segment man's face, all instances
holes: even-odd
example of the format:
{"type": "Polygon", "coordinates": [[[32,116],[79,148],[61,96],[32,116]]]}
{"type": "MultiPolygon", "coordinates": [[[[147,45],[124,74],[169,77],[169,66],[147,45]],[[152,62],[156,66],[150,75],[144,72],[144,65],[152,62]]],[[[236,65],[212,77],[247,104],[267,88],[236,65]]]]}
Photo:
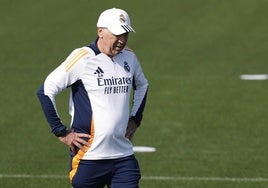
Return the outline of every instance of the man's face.
{"type": "Polygon", "coordinates": [[[115,35],[111,33],[108,29],[103,28],[99,28],[98,30],[99,40],[98,47],[99,47],[101,52],[104,53],[109,56],[112,57],[116,55],[121,52],[124,47],[126,46],[128,38],[128,33],[126,33],[119,35],[115,35]]]}

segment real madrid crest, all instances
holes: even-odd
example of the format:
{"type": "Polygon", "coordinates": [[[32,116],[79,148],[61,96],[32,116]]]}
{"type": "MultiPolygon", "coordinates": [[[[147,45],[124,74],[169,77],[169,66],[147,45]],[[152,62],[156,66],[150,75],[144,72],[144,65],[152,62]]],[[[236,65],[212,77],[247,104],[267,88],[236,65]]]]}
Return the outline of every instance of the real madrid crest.
{"type": "Polygon", "coordinates": [[[130,72],[130,67],[126,61],[124,63],[124,69],[126,72],[130,72]]]}
{"type": "Polygon", "coordinates": [[[125,23],[126,21],[126,19],[124,15],[122,14],[120,14],[119,19],[119,20],[121,23],[125,23]]]}

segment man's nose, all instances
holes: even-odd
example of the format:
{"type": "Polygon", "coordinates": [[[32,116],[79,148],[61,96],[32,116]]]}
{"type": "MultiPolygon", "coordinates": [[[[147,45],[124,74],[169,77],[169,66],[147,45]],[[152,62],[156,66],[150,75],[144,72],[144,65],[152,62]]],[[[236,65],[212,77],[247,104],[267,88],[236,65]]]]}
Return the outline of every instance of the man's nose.
{"type": "Polygon", "coordinates": [[[119,35],[118,37],[118,41],[121,43],[126,43],[128,38],[128,36],[126,35],[119,35]]]}

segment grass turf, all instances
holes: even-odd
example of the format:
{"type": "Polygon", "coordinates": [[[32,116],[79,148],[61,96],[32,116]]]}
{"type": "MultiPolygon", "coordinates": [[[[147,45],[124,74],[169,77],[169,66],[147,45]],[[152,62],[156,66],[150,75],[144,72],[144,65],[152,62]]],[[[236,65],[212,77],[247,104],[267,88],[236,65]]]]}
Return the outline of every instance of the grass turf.
{"type": "MultiPolygon", "coordinates": [[[[240,74],[267,73],[267,29],[266,19],[268,15],[266,8],[268,4],[265,0],[222,0],[180,0],[172,0],[165,2],[157,0],[138,1],[105,1],[75,0],[65,1],[61,0],[38,2],[33,0],[15,1],[2,0],[0,4],[1,72],[1,131],[0,174],[45,174],[68,175],[68,149],[50,134],[35,93],[47,74],[61,62],[73,48],[85,45],[94,40],[96,33],[95,23],[100,12],[106,8],[119,7],[127,10],[132,18],[133,25],[137,33],[130,36],[129,46],[135,50],[141,62],[150,83],[150,91],[142,125],[136,134],[133,144],[157,147],[156,153],[137,153],[143,176],[202,177],[239,177],[254,178],[259,177],[268,178],[267,163],[267,103],[266,81],[244,81],[239,79],[240,74]]],[[[212,187],[225,188],[267,187],[268,182],[237,182],[162,180],[149,180],[143,179],[140,187],[186,187],[212,187]]],[[[51,187],[69,187],[68,179],[16,178],[0,178],[0,187],[51,187]]],[[[67,107],[68,92],[64,92],[58,99],[58,106],[64,121],[68,125],[67,107]]]]}

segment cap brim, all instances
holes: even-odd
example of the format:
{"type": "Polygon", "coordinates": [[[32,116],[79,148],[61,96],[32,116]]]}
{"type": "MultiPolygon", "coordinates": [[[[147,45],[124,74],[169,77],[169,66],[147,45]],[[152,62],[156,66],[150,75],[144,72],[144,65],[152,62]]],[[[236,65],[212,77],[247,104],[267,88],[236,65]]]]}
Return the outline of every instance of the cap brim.
{"type": "Polygon", "coordinates": [[[121,25],[119,26],[114,27],[112,26],[107,28],[111,31],[109,32],[111,32],[115,35],[120,35],[125,33],[134,32],[136,31],[130,26],[128,25],[121,25]]]}

